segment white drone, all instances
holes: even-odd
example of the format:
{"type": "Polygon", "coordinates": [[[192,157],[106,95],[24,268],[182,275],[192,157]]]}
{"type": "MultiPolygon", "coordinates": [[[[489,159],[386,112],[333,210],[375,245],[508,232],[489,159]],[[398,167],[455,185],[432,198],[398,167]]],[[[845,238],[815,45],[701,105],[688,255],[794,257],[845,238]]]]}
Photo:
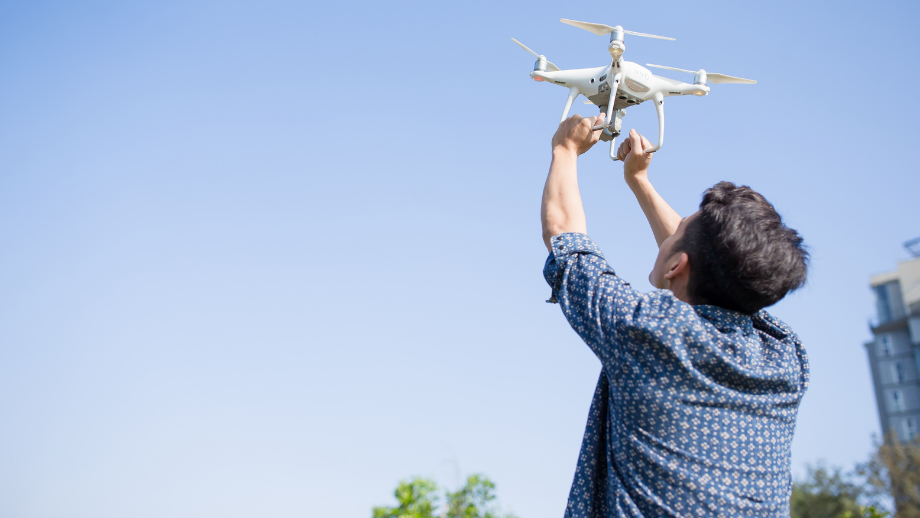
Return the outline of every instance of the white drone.
{"type": "Polygon", "coordinates": [[[611,142],[610,157],[617,161],[615,139],[620,133],[625,108],[637,105],[648,100],[654,100],[659,124],[658,144],[644,151],[650,154],[660,149],[663,143],[664,129],[663,98],[668,96],[687,95],[705,96],[710,90],[707,81],[717,84],[727,83],[756,84],[754,80],[707,72],[702,69],[694,71],[650,64],[646,66],[694,74],[694,83],[690,84],[652,74],[649,70],[637,64],[622,59],[625,49],[624,34],[675,41],[671,38],[624,30],[620,25],[613,27],[607,25],[560,19],[564,23],[584,29],[597,35],[610,34],[609,52],[612,58],[611,65],[595,68],[562,70],[515,39],[511,39],[537,59],[531,76],[534,80],[550,82],[571,89],[562,115],[564,121],[577,95],[583,95],[589,99],[584,104],[594,104],[607,113],[605,121],[594,127],[595,130],[604,129],[600,139],[611,142]]]}

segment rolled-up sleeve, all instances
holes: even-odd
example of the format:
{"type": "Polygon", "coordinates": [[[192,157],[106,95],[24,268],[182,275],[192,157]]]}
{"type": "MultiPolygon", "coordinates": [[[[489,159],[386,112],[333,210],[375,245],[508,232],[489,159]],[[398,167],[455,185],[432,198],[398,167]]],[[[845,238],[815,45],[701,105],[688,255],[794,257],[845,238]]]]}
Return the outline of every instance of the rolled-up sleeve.
{"type": "Polygon", "coordinates": [[[571,326],[595,353],[604,365],[616,360],[616,333],[618,316],[637,302],[638,294],[629,284],[618,277],[610,266],[597,246],[587,235],[578,233],[565,233],[552,237],[552,249],[544,267],[544,277],[552,289],[551,299],[546,302],[558,303],[571,326]]]}

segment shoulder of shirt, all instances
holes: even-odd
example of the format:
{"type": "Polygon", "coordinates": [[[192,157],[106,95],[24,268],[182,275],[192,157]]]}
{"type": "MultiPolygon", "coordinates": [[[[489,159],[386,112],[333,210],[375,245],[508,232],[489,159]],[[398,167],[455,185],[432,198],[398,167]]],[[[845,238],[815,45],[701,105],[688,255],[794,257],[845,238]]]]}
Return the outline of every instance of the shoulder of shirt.
{"type": "Polygon", "coordinates": [[[798,341],[799,339],[793,329],[781,320],[773,316],[763,309],[752,316],[753,325],[755,329],[764,333],[776,339],[786,341],[798,341]]]}
{"type": "MultiPolygon", "coordinates": [[[[704,318],[695,310],[693,305],[677,299],[671,291],[666,289],[658,289],[638,294],[645,306],[633,315],[638,320],[667,320],[669,326],[678,327],[690,327],[698,330],[711,326],[711,322],[704,318]]],[[[782,321],[762,309],[751,316],[753,327],[775,339],[790,342],[797,342],[799,338],[792,328],[782,321]]]]}
{"type": "Polygon", "coordinates": [[[636,292],[640,302],[633,316],[637,320],[665,320],[674,321],[669,325],[700,325],[700,318],[691,305],[678,299],[669,289],[657,289],[649,292],[636,292]]]}

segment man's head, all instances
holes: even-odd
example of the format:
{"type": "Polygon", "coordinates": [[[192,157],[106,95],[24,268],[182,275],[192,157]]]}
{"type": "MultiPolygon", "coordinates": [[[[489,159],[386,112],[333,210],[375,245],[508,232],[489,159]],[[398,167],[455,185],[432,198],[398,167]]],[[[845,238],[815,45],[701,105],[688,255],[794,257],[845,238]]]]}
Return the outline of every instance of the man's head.
{"type": "Polygon", "coordinates": [[[780,216],[764,197],[746,186],[737,186],[728,182],[720,182],[705,192],[698,212],[684,219],[675,233],[661,244],[657,260],[649,278],[655,287],[671,289],[677,297],[693,304],[709,304],[750,314],[775,303],[805,283],[809,256],[798,233],[784,225],[780,216]]]}

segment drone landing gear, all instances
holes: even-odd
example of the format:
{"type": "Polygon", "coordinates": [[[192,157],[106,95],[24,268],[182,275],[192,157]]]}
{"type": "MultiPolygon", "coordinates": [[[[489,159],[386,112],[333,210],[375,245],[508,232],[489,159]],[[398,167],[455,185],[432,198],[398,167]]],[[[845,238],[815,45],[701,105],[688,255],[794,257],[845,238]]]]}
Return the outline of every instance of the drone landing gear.
{"type": "Polygon", "coordinates": [[[664,124],[663,101],[663,96],[660,92],[656,92],[653,98],[655,105],[659,126],[659,136],[657,145],[644,151],[647,153],[652,153],[659,150],[663,144],[664,134],[664,124]]]}
{"type": "MultiPolygon", "coordinates": [[[[600,138],[602,140],[611,142],[610,149],[610,158],[615,161],[619,160],[615,143],[616,136],[619,136],[622,124],[622,118],[625,114],[625,110],[614,110],[616,116],[604,130],[600,138]]],[[[664,126],[663,95],[660,93],[656,93],[653,98],[655,104],[659,126],[658,143],[653,147],[644,150],[645,153],[650,154],[656,152],[662,147],[664,138],[664,126]]],[[[602,111],[605,108],[601,107],[602,111]]]]}
{"type": "MultiPolygon", "coordinates": [[[[609,123],[605,126],[599,140],[606,141],[610,141],[610,157],[614,160],[618,160],[617,157],[616,138],[620,135],[622,124],[622,118],[625,114],[625,111],[621,110],[613,110],[613,117],[609,121],[609,123]]],[[[601,109],[603,111],[608,107],[602,106],[601,109]]]]}
{"type": "Polygon", "coordinates": [[[600,125],[593,127],[596,130],[603,128],[603,132],[600,137],[601,140],[611,142],[610,149],[610,158],[615,161],[618,160],[617,156],[616,137],[619,136],[622,124],[622,116],[625,114],[623,110],[616,110],[614,106],[620,83],[624,75],[618,61],[614,61],[608,70],[610,90],[608,105],[600,107],[601,111],[606,111],[606,116],[604,125],[600,125]],[[614,69],[620,70],[614,74],[614,69]]]}
{"type": "Polygon", "coordinates": [[[567,117],[574,100],[580,93],[577,87],[571,87],[569,93],[563,112],[560,122],[560,125],[567,117]]]}

